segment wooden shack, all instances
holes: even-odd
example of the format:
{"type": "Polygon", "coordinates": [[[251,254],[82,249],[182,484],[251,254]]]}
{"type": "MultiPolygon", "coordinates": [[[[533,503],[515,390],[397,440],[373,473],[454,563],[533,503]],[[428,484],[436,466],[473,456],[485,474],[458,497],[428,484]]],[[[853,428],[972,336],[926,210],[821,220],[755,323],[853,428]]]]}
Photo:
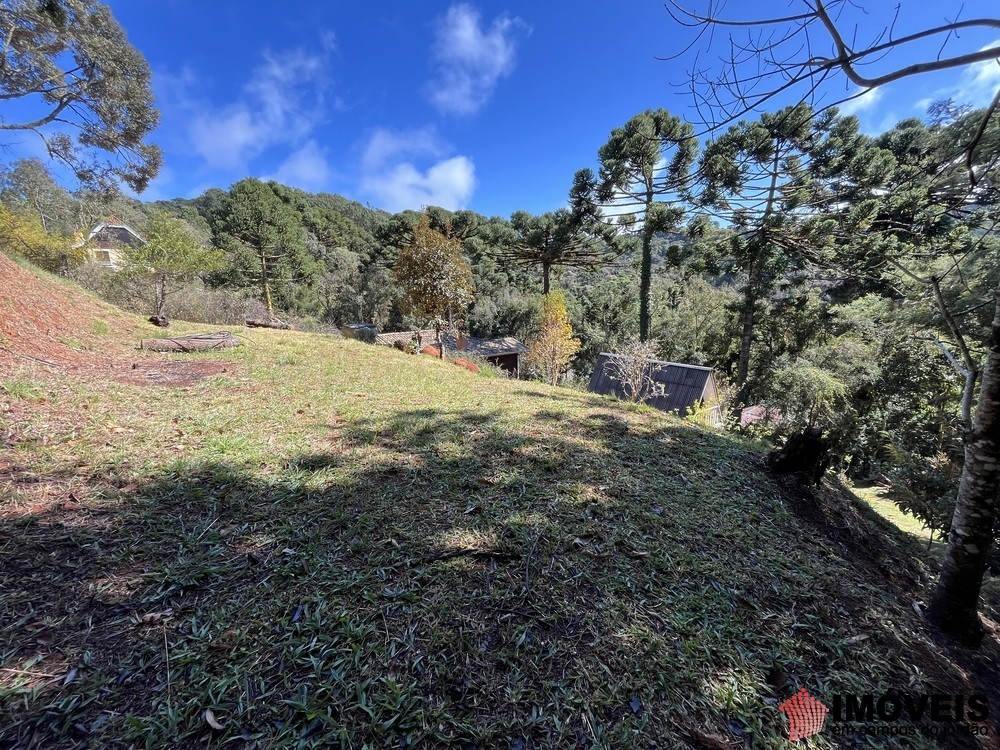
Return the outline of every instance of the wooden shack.
{"type": "MultiPolygon", "coordinates": [[[[709,406],[709,420],[718,427],[723,424],[723,416],[718,401],[719,397],[718,388],[712,368],[702,366],[654,360],[649,360],[650,376],[656,387],[643,401],[650,406],[685,417],[695,406],[709,406]]],[[[589,385],[589,390],[594,393],[625,398],[626,394],[620,382],[612,378],[608,363],[615,354],[601,353],[598,358],[589,385]]]]}
{"type": "Polygon", "coordinates": [[[442,339],[446,348],[456,352],[472,354],[483,358],[495,366],[506,372],[509,377],[516,378],[520,376],[520,357],[527,352],[527,348],[523,343],[513,336],[507,336],[491,339],[468,337],[459,332],[449,331],[442,334],[442,339]]]}
{"type": "MultiPolygon", "coordinates": [[[[527,351],[527,347],[515,337],[509,336],[492,339],[469,337],[458,331],[446,329],[441,331],[441,340],[447,353],[454,355],[464,353],[478,356],[506,372],[509,377],[517,378],[520,374],[520,358],[527,351]]],[[[437,346],[437,332],[433,329],[422,330],[384,333],[377,334],[374,338],[375,343],[392,346],[399,342],[406,344],[414,340],[419,340],[419,346],[437,346]]]]}

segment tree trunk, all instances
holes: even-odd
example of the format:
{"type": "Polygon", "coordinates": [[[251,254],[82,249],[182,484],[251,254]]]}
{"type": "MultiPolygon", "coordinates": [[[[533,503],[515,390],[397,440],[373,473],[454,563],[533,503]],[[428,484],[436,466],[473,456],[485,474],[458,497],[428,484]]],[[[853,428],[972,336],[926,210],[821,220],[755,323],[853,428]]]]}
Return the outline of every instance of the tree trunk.
{"type": "Polygon", "coordinates": [[[928,619],[944,632],[966,645],[977,646],[984,633],[978,615],[978,604],[983,578],[988,565],[996,517],[1000,454],[1000,289],[998,289],[986,363],[983,371],[975,420],[970,431],[965,435],[965,459],[941,574],[928,611],[928,619]]]}
{"type": "Polygon", "coordinates": [[[250,318],[245,318],[245,326],[252,328],[264,328],[284,330],[292,330],[294,326],[273,316],[264,319],[250,318]]]}
{"type": "Polygon", "coordinates": [[[742,327],[735,385],[737,392],[734,405],[737,411],[742,407],[747,405],[748,395],[747,384],[755,324],[755,308],[757,300],[757,263],[755,258],[750,265],[747,286],[744,293],[744,308],[741,315],[741,327],[742,327]]]}
{"type": "Polygon", "coordinates": [[[647,219],[643,229],[642,242],[642,255],[640,273],[640,300],[639,323],[639,337],[642,342],[648,341],[650,333],[650,306],[651,276],[651,244],[653,232],[648,219],[649,210],[652,204],[652,194],[650,193],[647,200],[647,219]]]}
{"type": "Polygon", "coordinates": [[[146,350],[169,352],[189,352],[213,350],[241,346],[241,341],[229,332],[212,332],[214,333],[195,334],[173,338],[157,339],[142,339],[139,347],[146,350]]]}
{"type": "MultiPolygon", "coordinates": [[[[733,402],[734,412],[738,416],[741,407],[747,405],[749,394],[747,384],[755,324],[755,307],[762,290],[763,274],[763,257],[765,248],[758,245],[753,248],[748,268],[748,279],[742,321],[742,329],[736,381],[737,394],[733,402]]],[[[775,211],[779,196],[778,181],[780,163],[783,141],[776,139],[774,143],[774,151],[767,199],[760,226],[766,229],[769,220],[775,211]]],[[[762,237],[758,236],[753,242],[766,241],[766,234],[762,237]]]]}
{"type": "Polygon", "coordinates": [[[166,277],[160,274],[157,279],[156,286],[155,315],[159,318],[164,318],[166,298],[167,293],[166,288],[166,277]]]}
{"type": "Polygon", "coordinates": [[[148,321],[159,327],[169,327],[169,322],[164,313],[165,309],[166,295],[166,277],[160,274],[155,277],[154,284],[154,314],[148,318],[148,321]]]}
{"type": "Polygon", "coordinates": [[[263,249],[260,254],[261,276],[262,290],[265,304],[269,314],[273,315],[273,306],[270,286],[269,282],[266,258],[263,249]]]}
{"type": "Polygon", "coordinates": [[[543,273],[543,295],[548,295],[550,291],[550,264],[546,263],[542,263],[543,273]]]}

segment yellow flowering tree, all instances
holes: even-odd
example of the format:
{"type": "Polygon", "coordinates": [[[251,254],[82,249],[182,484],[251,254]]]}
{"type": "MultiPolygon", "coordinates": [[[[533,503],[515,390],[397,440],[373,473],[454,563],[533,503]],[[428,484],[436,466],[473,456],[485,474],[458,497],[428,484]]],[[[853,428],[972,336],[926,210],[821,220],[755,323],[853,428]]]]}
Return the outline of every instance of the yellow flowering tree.
{"type": "Polygon", "coordinates": [[[65,239],[45,231],[38,215],[29,211],[16,211],[0,203],[0,251],[16,254],[49,271],[57,271],[64,261],[70,260],[68,243],[65,239]]]}
{"type": "Polygon", "coordinates": [[[580,340],[574,337],[565,298],[561,292],[552,292],[544,297],[540,328],[537,337],[530,341],[527,356],[528,362],[539,369],[550,384],[555,385],[561,375],[580,348],[580,340]]]}

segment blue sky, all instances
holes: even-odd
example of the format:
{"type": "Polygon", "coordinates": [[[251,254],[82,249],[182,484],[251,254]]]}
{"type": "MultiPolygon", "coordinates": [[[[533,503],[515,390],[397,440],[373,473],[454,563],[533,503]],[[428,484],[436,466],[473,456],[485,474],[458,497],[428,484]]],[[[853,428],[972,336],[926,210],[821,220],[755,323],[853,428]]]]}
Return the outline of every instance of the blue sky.
{"type": "MultiPolygon", "coordinates": [[[[503,215],[522,208],[540,213],[563,205],[575,169],[596,166],[596,152],[613,128],[645,108],[660,107],[694,118],[690,94],[682,89],[694,52],[672,61],[657,60],[682,50],[692,33],[672,22],[661,0],[530,2],[315,2],[279,4],[264,1],[114,0],[110,4],[131,39],[150,61],[163,122],[153,138],[165,150],[165,168],[143,198],[191,197],[212,186],[225,187],[246,175],[275,179],[313,191],[335,192],[394,211],[430,203],[503,215]]],[[[984,106],[1000,83],[1000,64],[984,64],[975,69],[908,79],[877,90],[848,105],[870,133],[922,112],[931,100],[947,96],[984,106]]],[[[902,4],[899,32],[944,22],[944,12],[927,2],[902,4]]],[[[860,37],[875,34],[891,4],[878,1],[868,16],[857,16],[860,37]]],[[[978,49],[1000,37],[1000,33],[971,32],[952,42],[954,50],[978,49]]],[[[996,15],[995,2],[966,2],[962,18],[996,15]]],[[[922,45],[881,63],[909,62],[938,49],[922,45]]],[[[788,14],[789,2],[754,2],[754,12],[788,14]]],[[[840,82],[829,95],[841,95],[853,89],[840,82]]],[[[743,3],[731,3],[733,15],[747,12],[743,3]]]]}

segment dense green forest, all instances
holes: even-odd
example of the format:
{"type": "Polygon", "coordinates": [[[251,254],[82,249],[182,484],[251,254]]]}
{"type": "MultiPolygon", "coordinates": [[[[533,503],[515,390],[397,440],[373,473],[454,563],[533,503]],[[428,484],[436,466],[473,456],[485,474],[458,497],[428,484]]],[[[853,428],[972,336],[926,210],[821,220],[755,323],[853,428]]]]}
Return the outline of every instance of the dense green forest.
{"type": "MultiPolygon", "coordinates": [[[[522,211],[508,218],[432,207],[393,214],[341,197],[250,179],[188,199],[149,202],[62,189],[37,160],[15,161],[0,174],[7,245],[52,270],[65,272],[127,308],[148,309],[148,290],[127,275],[83,264],[73,238],[110,213],[144,233],[155,215],[165,213],[183,221],[190,236],[225,253],[223,266],[186,282],[168,314],[207,322],[235,322],[245,313],[247,301],[263,304],[260,256],[266,255],[267,295],[278,314],[321,328],[366,321],[384,330],[406,330],[429,322],[411,316],[392,273],[398,253],[413,241],[413,228],[425,217],[431,228],[460,242],[474,273],[474,302],[455,316],[474,337],[513,335],[528,341],[537,333],[543,290],[558,289],[566,296],[574,335],[582,342],[566,380],[586,380],[598,353],[615,350],[646,332],[662,359],[713,366],[724,381],[732,427],[773,438],[808,425],[822,427],[834,446],[836,466],[857,481],[889,481],[898,502],[938,530],[947,529],[961,465],[961,434],[992,314],[991,299],[997,282],[996,187],[987,180],[969,183],[966,164],[953,158],[983,115],[948,102],[934,106],[927,119],[907,119],[876,138],[861,134],[857,119],[800,105],[739,123],[702,145],[688,126],[660,109],[642,113],[615,130],[598,153],[597,170],[583,169],[573,177],[565,209],[538,217],[522,211]],[[764,419],[740,421],[740,407],[765,404],[764,419]]],[[[975,158],[986,164],[1000,152],[1000,135],[995,124],[980,139],[975,158]]]]}

